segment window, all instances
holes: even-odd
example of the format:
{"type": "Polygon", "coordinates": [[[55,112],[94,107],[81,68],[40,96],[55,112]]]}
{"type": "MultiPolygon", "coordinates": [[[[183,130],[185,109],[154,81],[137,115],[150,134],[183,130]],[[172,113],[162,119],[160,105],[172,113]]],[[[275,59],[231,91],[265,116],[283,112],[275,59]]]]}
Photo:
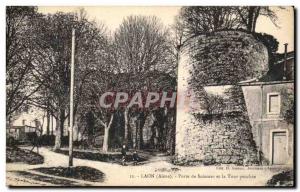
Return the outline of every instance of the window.
{"type": "Polygon", "coordinates": [[[280,94],[278,93],[270,93],[268,94],[267,103],[267,113],[270,114],[279,114],[280,112],[280,94]]]}
{"type": "Polygon", "coordinates": [[[26,124],[26,120],[24,119],[23,118],[22,125],[25,125],[26,124]]]}

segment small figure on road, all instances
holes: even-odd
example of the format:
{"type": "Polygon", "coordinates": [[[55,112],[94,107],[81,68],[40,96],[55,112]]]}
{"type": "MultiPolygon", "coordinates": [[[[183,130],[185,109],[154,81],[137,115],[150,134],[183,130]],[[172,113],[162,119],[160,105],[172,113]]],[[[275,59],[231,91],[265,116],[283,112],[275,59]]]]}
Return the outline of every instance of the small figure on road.
{"type": "Polygon", "coordinates": [[[125,165],[126,155],[126,147],[125,143],[122,147],[121,153],[122,155],[122,165],[125,165]]]}
{"type": "Polygon", "coordinates": [[[32,152],[34,148],[37,148],[37,152],[39,155],[39,145],[40,147],[39,137],[36,132],[30,132],[32,133],[28,133],[28,137],[32,146],[33,146],[31,150],[29,151],[32,152]]]}
{"type": "Polygon", "coordinates": [[[136,149],[133,154],[133,157],[134,165],[138,165],[137,164],[139,160],[139,157],[136,149]]]}

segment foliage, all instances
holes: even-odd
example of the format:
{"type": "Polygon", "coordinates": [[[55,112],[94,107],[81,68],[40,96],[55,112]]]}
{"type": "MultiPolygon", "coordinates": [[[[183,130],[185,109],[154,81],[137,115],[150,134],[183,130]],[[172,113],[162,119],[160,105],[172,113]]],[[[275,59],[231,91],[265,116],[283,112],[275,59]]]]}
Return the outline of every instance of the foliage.
{"type": "Polygon", "coordinates": [[[263,16],[269,18],[273,24],[277,27],[277,16],[275,12],[274,8],[266,6],[242,6],[240,7],[236,7],[236,15],[241,18],[240,19],[243,25],[246,30],[253,33],[255,32],[257,20],[259,16],[263,16]]]}
{"type": "Polygon", "coordinates": [[[266,6],[216,6],[189,6],[187,7],[182,7],[180,13],[180,18],[177,22],[176,26],[181,26],[182,30],[180,30],[186,40],[204,34],[223,30],[234,29],[243,29],[248,32],[255,33],[256,24],[259,16],[264,16],[270,19],[276,27],[277,16],[274,9],[266,6]]]}
{"type": "MultiPolygon", "coordinates": [[[[121,152],[111,152],[105,153],[97,151],[98,152],[79,151],[76,150],[72,153],[74,153],[74,157],[80,159],[85,159],[93,161],[109,162],[113,163],[122,164],[122,156],[121,152]]],[[[133,161],[133,157],[132,153],[127,153],[126,156],[126,162],[129,163],[133,161]]],[[[149,157],[148,158],[147,154],[143,155],[139,154],[140,158],[139,157],[139,161],[144,162],[142,161],[147,161],[149,157]]],[[[54,152],[63,154],[65,155],[68,155],[68,151],[66,150],[57,150],[54,152]]]]}
{"type": "Polygon", "coordinates": [[[267,58],[266,49],[263,44],[258,42],[251,34],[239,31],[223,31],[194,38],[194,42],[190,49],[191,66],[190,72],[192,76],[190,82],[194,87],[199,87],[207,85],[218,85],[235,84],[241,81],[257,77],[264,73],[267,69],[267,58]],[[234,41],[234,44],[231,42],[234,41]]]}
{"type": "Polygon", "coordinates": [[[67,167],[62,167],[58,166],[60,167],[45,167],[37,168],[33,169],[33,170],[46,174],[57,176],[82,180],[93,182],[103,182],[105,175],[104,173],[96,169],[89,167],[85,166],[67,167]]]}
{"type": "Polygon", "coordinates": [[[202,109],[204,109],[206,114],[211,115],[218,114],[222,114],[226,106],[225,100],[223,96],[209,93],[207,93],[203,88],[202,91],[198,92],[197,96],[198,95],[200,103],[202,109]]]}
{"type": "Polygon", "coordinates": [[[137,74],[142,74],[151,71],[155,70],[167,72],[167,73],[174,69],[172,61],[172,57],[170,57],[170,53],[172,49],[171,43],[168,37],[170,32],[164,28],[160,20],[154,16],[150,17],[142,16],[130,16],[123,20],[123,21],[117,30],[114,35],[114,39],[115,53],[114,57],[118,66],[119,71],[122,72],[137,74]]]}
{"type": "Polygon", "coordinates": [[[271,68],[275,61],[276,53],[278,51],[278,47],[279,43],[277,39],[273,36],[268,34],[262,33],[257,33],[256,32],[255,37],[267,47],[269,59],[269,68],[270,66],[271,68]]]}
{"type": "Polygon", "coordinates": [[[241,25],[240,17],[236,17],[235,12],[236,7],[228,6],[190,6],[181,8],[180,14],[182,21],[181,21],[184,28],[184,33],[186,37],[192,37],[211,32],[227,29],[238,29],[241,25]]]}
{"type": "MultiPolygon", "coordinates": [[[[75,89],[74,108],[75,122],[79,132],[88,140],[90,144],[94,144],[95,138],[103,134],[105,136],[117,130],[109,130],[111,126],[115,127],[119,126],[122,133],[124,128],[129,134],[128,119],[142,113],[140,109],[128,109],[126,113],[124,108],[106,109],[99,107],[99,99],[103,93],[110,91],[114,92],[123,91],[132,94],[139,90],[145,93],[149,91],[176,91],[176,81],[175,77],[179,56],[175,49],[169,30],[163,26],[162,22],[157,17],[131,16],[125,18],[112,37],[107,36],[105,25],[88,20],[85,11],[81,10],[77,13],[65,13],[59,12],[52,14],[44,15],[36,12],[37,7],[8,7],[7,12],[7,55],[7,59],[14,58],[7,61],[7,73],[8,103],[9,114],[21,107],[35,106],[47,111],[47,118],[54,117],[56,121],[55,148],[58,149],[62,143],[66,121],[69,115],[70,70],[71,50],[71,37],[72,29],[75,29],[75,89]],[[21,47],[20,56],[14,56],[15,44],[21,47]],[[11,64],[17,60],[19,66],[15,67],[11,64]],[[20,100],[16,107],[11,102],[20,100]],[[123,118],[126,123],[121,121],[117,126],[116,122],[123,118]],[[16,74],[18,70],[22,72],[20,78],[16,74]],[[11,77],[20,79],[20,83],[11,77]],[[17,29],[18,33],[12,33],[17,29]],[[17,88],[14,87],[17,82],[17,88]]],[[[111,143],[121,142],[123,135],[118,133],[121,138],[113,136],[111,143]]],[[[145,113],[143,121],[151,111],[145,113]]],[[[142,126],[138,129],[142,130],[142,126]]]]}
{"type": "MultiPolygon", "coordinates": [[[[113,144],[127,142],[127,138],[122,138],[131,134],[129,124],[130,119],[139,116],[143,109],[138,109],[134,107],[130,109],[122,108],[115,108],[105,109],[99,106],[99,100],[102,94],[109,91],[116,93],[121,91],[128,93],[130,97],[138,91],[145,93],[151,91],[174,90],[176,83],[174,76],[176,65],[172,43],[169,39],[169,32],[165,29],[160,21],[155,17],[133,16],[126,17],[114,34],[112,42],[108,46],[107,53],[108,55],[105,68],[101,67],[96,69],[97,73],[90,74],[87,85],[84,92],[86,100],[90,106],[89,110],[93,111],[97,126],[104,127],[104,147],[106,150],[108,143],[113,144]],[[121,113],[128,118],[124,118],[124,122],[120,121],[122,118],[118,115],[121,113]],[[118,137],[115,133],[121,131],[124,126],[124,134],[118,134],[118,137]],[[116,121],[121,122],[117,125],[116,121]]],[[[139,123],[140,127],[134,127],[141,132],[144,123],[139,123]]],[[[149,111],[145,113],[145,119],[149,111]]],[[[137,121],[144,120],[138,118],[137,121]]]]}
{"type": "Polygon", "coordinates": [[[32,165],[38,164],[42,164],[44,161],[44,157],[34,152],[29,151],[29,150],[17,148],[18,147],[7,147],[6,150],[6,162],[8,163],[21,162],[26,163],[32,165]]]}
{"type": "Polygon", "coordinates": [[[284,186],[290,186],[288,187],[294,186],[294,178],[295,178],[294,174],[295,174],[293,170],[285,170],[287,171],[283,171],[277,174],[273,175],[271,179],[267,181],[266,185],[270,187],[270,186],[274,187],[274,186],[278,187],[279,186],[283,187],[284,186]]]}
{"type": "Polygon", "coordinates": [[[68,97],[69,93],[70,79],[71,40],[71,31],[73,27],[76,32],[76,60],[75,58],[76,67],[75,71],[76,73],[75,82],[76,86],[75,99],[75,106],[80,101],[80,97],[83,90],[83,86],[89,74],[93,72],[95,67],[102,64],[101,59],[104,55],[104,48],[107,43],[104,31],[105,31],[104,27],[100,28],[94,23],[87,20],[84,15],[57,13],[56,14],[45,16],[36,21],[37,33],[37,40],[41,50],[35,64],[37,69],[35,72],[39,82],[43,82],[41,90],[32,103],[44,108],[50,108],[52,115],[58,118],[57,113],[58,109],[61,108],[67,109],[69,100],[68,97]]]}
{"type": "Polygon", "coordinates": [[[13,137],[8,135],[7,134],[6,145],[8,147],[10,147],[15,148],[19,143],[20,142],[13,137]]]}
{"type": "Polygon", "coordinates": [[[6,11],[6,100],[6,113],[8,120],[14,112],[22,111],[25,106],[26,108],[26,103],[31,97],[38,89],[40,85],[32,83],[32,72],[34,68],[32,63],[32,59],[34,56],[34,51],[36,48],[32,43],[33,37],[31,36],[33,28],[31,20],[38,16],[36,7],[7,6],[6,11]]]}
{"type": "Polygon", "coordinates": [[[105,34],[105,26],[99,25],[92,21],[88,21],[84,11],[77,14],[73,13],[56,13],[52,15],[44,15],[32,21],[35,27],[33,35],[35,40],[33,44],[37,45],[39,49],[35,52],[34,63],[34,70],[33,74],[35,78],[34,84],[40,84],[40,89],[30,101],[30,104],[46,110],[55,118],[57,123],[56,132],[56,147],[60,148],[63,133],[65,120],[68,116],[69,108],[70,74],[71,44],[71,39],[72,29],[75,29],[76,44],[75,47],[76,52],[75,67],[75,84],[74,113],[76,113],[84,95],[83,92],[85,84],[90,74],[96,72],[95,68],[99,68],[104,63],[106,55],[107,38],[105,34]]]}
{"type": "Polygon", "coordinates": [[[283,92],[282,94],[284,98],[283,103],[283,107],[282,105],[283,111],[283,116],[286,121],[290,124],[294,124],[295,122],[295,109],[294,92],[294,88],[289,88],[289,89],[283,92]]]}

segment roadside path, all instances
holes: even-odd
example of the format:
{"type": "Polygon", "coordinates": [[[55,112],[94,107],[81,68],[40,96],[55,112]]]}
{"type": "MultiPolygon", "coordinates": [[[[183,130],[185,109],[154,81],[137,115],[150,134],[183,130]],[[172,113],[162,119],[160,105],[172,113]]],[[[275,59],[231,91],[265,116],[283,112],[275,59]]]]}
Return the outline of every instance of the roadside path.
{"type": "Polygon", "coordinates": [[[149,159],[146,164],[134,166],[123,166],[118,164],[80,159],[74,158],[74,166],[88,166],[102,171],[105,175],[104,182],[90,182],[74,179],[55,176],[41,173],[30,169],[41,167],[68,166],[68,156],[54,152],[46,148],[41,148],[40,153],[44,158],[44,163],[37,165],[30,165],[18,163],[7,163],[7,185],[17,185],[26,186],[30,185],[55,186],[59,185],[78,186],[125,186],[129,185],[138,186],[152,185],[169,186],[185,185],[190,186],[202,185],[207,186],[224,185],[222,186],[231,185],[251,186],[260,185],[264,185],[267,181],[273,175],[281,171],[282,167],[250,167],[250,168],[238,166],[196,166],[190,167],[176,166],[168,162],[168,156],[161,154],[157,154],[149,159]],[[17,174],[16,171],[23,173],[23,172],[27,172],[27,174],[17,174]],[[218,176],[223,176],[227,178],[215,178],[218,176]],[[191,177],[193,174],[195,177],[191,177]],[[243,178],[238,177],[243,176],[243,178]]]}

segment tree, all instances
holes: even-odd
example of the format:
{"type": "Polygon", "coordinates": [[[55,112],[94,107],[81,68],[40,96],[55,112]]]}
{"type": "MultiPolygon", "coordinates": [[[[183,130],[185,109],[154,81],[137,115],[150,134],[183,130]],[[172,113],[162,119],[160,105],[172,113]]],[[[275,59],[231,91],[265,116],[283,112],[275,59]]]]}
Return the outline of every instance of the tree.
{"type": "MultiPolygon", "coordinates": [[[[176,66],[174,59],[174,54],[170,53],[173,49],[172,44],[168,37],[168,31],[164,28],[157,18],[153,17],[132,16],[125,19],[114,35],[112,43],[107,48],[108,55],[105,59],[105,65],[96,67],[96,72],[89,75],[88,82],[84,92],[85,102],[90,105],[96,118],[96,122],[104,131],[104,139],[102,149],[105,153],[108,151],[110,140],[118,140],[115,138],[111,138],[115,135],[109,134],[113,131],[111,128],[116,126],[116,121],[121,121],[120,114],[123,114],[124,124],[121,125],[124,127],[124,134],[123,142],[127,143],[131,146],[135,146],[141,148],[143,144],[142,136],[143,127],[146,119],[150,112],[149,110],[140,109],[136,106],[129,108],[122,106],[105,109],[99,105],[99,101],[102,94],[106,92],[124,92],[128,93],[130,98],[138,91],[145,93],[152,90],[157,92],[161,88],[169,89],[170,87],[174,88],[175,82],[165,72],[174,73],[176,66]],[[166,86],[167,82],[173,82],[172,86],[166,86]],[[130,122],[134,119],[134,127],[130,126],[130,122]],[[133,138],[135,143],[131,144],[133,138]],[[135,131],[135,135],[131,134],[135,131]]],[[[115,100],[114,95],[108,100],[115,100]]]]}
{"type": "Polygon", "coordinates": [[[74,112],[75,114],[80,103],[84,85],[89,75],[94,72],[96,67],[102,63],[101,59],[105,54],[104,47],[108,44],[105,35],[105,29],[103,25],[97,26],[95,22],[88,21],[83,11],[80,14],[66,13],[58,13],[41,17],[40,19],[36,20],[36,29],[35,33],[37,41],[36,42],[40,47],[36,54],[35,61],[35,69],[34,74],[38,82],[42,83],[41,90],[36,94],[34,99],[31,100],[31,104],[47,110],[55,117],[57,124],[56,130],[55,149],[60,148],[64,129],[64,122],[68,117],[70,79],[71,38],[71,31],[74,27],[76,31],[75,76],[75,101],[74,112]]]}
{"type": "Polygon", "coordinates": [[[269,68],[271,69],[273,67],[274,63],[276,60],[276,54],[278,50],[278,47],[279,43],[276,38],[275,38],[271,35],[263,33],[255,33],[255,37],[267,47],[269,59],[269,68]]]}
{"type": "Polygon", "coordinates": [[[38,16],[36,7],[26,7],[10,6],[6,8],[6,115],[9,120],[12,114],[21,110],[24,108],[27,102],[31,97],[39,88],[40,85],[32,83],[32,71],[34,67],[32,63],[32,59],[34,56],[34,52],[37,48],[32,42],[33,38],[31,34],[33,28],[31,20],[38,16]]]}
{"type": "MultiPolygon", "coordinates": [[[[185,30],[182,20],[181,15],[177,15],[179,16],[176,16],[173,25],[171,25],[171,39],[173,47],[173,51],[170,52],[173,53],[174,57],[174,63],[176,63],[176,68],[177,66],[178,68],[181,57],[180,57],[185,47],[187,39],[185,36],[184,30],[185,30]]],[[[177,70],[176,72],[176,77],[177,75],[177,70]]]]}
{"type": "Polygon", "coordinates": [[[264,16],[270,19],[275,26],[277,26],[277,17],[276,13],[272,8],[265,6],[204,6],[190,6],[181,8],[180,13],[180,21],[183,26],[185,39],[189,39],[202,34],[214,32],[222,30],[235,29],[242,29],[255,34],[257,20],[260,16],[264,16]]]}
{"type": "MultiPolygon", "coordinates": [[[[169,30],[165,29],[160,21],[156,17],[134,16],[130,16],[123,20],[123,21],[117,30],[114,35],[114,40],[115,52],[112,57],[115,58],[115,62],[118,67],[118,73],[123,73],[126,78],[124,82],[126,85],[124,89],[131,92],[147,90],[147,91],[155,89],[153,83],[150,79],[151,75],[158,74],[162,72],[169,74],[174,74],[176,67],[177,67],[174,56],[174,49],[172,42],[169,38],[170,34],[169,30]]],[[[145,118],[150,114],[146,111],[140,110],[133,110],[125,109],[125,135],[127,135],[130,118],[135,117],[135,129],[136,137],[134,145],[138,148],[142,148],[143,139],[142,135],[145,118]]]]}
{"type": "Polygon", "coordinates": [[[270,19],[275,26],[277,26],[277,22],[276,24],[277,19],[278,19],[276,14],[275,11],[272,10],[272,8],[265,6],[243,6],[241,7],[236,7],[235,11],[240,19],[241,23],[242,23],[244,28],[248,31],[253,33],[255,32],[257,20],[259,16],[264,16],[270,19]]]}
{"type": "Polygon", "coordinates": [[[156,70],[168,72],[172,70],[169,60],[170,58],[171,45],[168,37],[169,35],[169,31],[165,29],[160,21],[156,17],[134,16],[130,16],[123,20],[123,21],[117,30],[114,35],[114,39],[116,48],[116,61],[119,65],[120,69],[120,72],[124,72],[136,74],[141,74],[152,70],[156,70]]]}
{"type": "Polygon", "coordinates": [[[104,137],[102,149],[104,153],[108,151],[108,146],[109,132],[111,128],[116,110],[112,108],[103,108],[100,104],[100,99],[102,95],[106,92],[110,91],[114,92],[114,87],[115,83],[114,83],[116,76],[109,72],[101,70],[106,69],[110,68],[99,65],[94,70],[94,72],[90,74],[86,81],[87,81],[84,86],[84,90],[82,97],[85,99],[82,101],[82,105],[79,109],[83,111],[91,111],[95,120],[95,126],[100,126],[104,131],[104,137]]]}
{"type": "Polygon", "coordinates": [[[188,39],[202,34],[221,30],[228,29],[236,29],[241,27],[241,22],[239,17],[236,17],[235,11],[235,7],[231,6],[189,6],[187,7],[182,7],[180,11],[181,22],[183,26],[184,30],[184,36],[188,39]]]}

